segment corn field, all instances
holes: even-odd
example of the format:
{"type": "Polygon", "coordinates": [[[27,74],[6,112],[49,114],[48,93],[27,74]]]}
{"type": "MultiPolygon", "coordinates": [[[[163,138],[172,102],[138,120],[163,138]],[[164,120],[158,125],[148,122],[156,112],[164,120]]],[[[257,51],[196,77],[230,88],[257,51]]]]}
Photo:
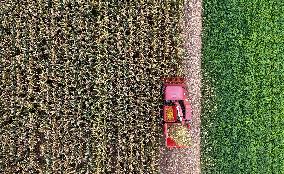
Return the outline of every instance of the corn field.
{"type": "Polygon", "coordinates": [[[0,2],[0,96],[0,173],[159,173],[159,148],[163,143],[160,110],[162,98],[160,76],[169,75],[181,75],[181,61],[183,55],[180,20],[183,14],[183,1],[152,1],[148,0],[122,1],[52,1],[24,1],[20,3],[14,1],[0,2]]]}

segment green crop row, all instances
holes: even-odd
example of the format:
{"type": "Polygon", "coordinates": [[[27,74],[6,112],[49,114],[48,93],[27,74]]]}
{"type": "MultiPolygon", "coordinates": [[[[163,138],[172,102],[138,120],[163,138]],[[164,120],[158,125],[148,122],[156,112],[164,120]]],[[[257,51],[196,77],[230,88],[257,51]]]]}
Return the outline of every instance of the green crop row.
{"type": "Polygon", "coordinates": [[[203,34],[202,67],[203,75],[202,104],[203,108],[202,113],[202,169],[203,173],[222,173],[226,174],[255,173],[284,173],[284,74],[284,2],[275,0],[270,1],[262,0],[243,1],[233,0],[222,1],[212,0],[205,0],[203,3],[204,12],[203,17],[203,34]]]}

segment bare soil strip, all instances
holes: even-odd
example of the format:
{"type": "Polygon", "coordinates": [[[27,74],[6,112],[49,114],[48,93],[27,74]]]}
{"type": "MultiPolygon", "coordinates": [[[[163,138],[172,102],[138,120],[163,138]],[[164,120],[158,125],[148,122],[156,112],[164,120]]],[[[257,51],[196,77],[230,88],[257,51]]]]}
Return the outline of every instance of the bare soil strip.
{"type": "Polygon", "coordinates": [[[200,173],[200,126],[201,122],[200,120],[201,106],[200,101],[201,97],[201,93],[200,89],[201,85],[201,46],[202,18],[202,0],[186,0],[184,8],[184,17],[181,22],[181,24],[183,27],[183,33],[184,43],[186,54],[183,64],[183,70],[185,75],[187,79],[187,83],[193,112],[192,129],[192,137],[193,145],[191,149],[179,149],[167,150],[164,144],[162,144],[161,151],[161,173],[170,174],[181,174],[185,173],[196,174],[200,173]]]}

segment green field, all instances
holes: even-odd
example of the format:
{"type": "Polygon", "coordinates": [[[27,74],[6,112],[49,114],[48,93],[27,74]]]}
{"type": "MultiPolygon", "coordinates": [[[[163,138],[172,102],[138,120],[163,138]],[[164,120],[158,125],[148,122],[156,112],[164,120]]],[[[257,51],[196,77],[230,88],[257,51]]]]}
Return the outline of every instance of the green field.
{"type": "Polygon", "coordinates": [[[275,0],[270,1],[264,0],[241,1],[235,0],[218,1],[216,0],[205,0],[204,3],[203,27],[204,25],[203,38],[202,63],[203,73],[202,106],[203,104],[202,119],[202,169],[203,173],[234,173],[238,174],[243,173],[284,173],[284,56],[284,2],[275,0]]]}

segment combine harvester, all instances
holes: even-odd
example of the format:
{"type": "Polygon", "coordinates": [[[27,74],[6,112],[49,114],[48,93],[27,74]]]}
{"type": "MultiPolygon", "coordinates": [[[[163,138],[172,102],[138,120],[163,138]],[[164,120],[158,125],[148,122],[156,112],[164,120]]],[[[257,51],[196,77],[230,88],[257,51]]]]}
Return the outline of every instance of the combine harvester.
{"type": "Polygon", "coordinates": [[[171,149],[174,148],[187,148],[191,147],[191,139],[190,130],[191,126],[192,111],[191,106],[187,98],[188,95],[184,77],[172,77],[170,78],[162,78],[163,84],[163,124],[165,139],[166,148],[167,147],[171,149]]]}

